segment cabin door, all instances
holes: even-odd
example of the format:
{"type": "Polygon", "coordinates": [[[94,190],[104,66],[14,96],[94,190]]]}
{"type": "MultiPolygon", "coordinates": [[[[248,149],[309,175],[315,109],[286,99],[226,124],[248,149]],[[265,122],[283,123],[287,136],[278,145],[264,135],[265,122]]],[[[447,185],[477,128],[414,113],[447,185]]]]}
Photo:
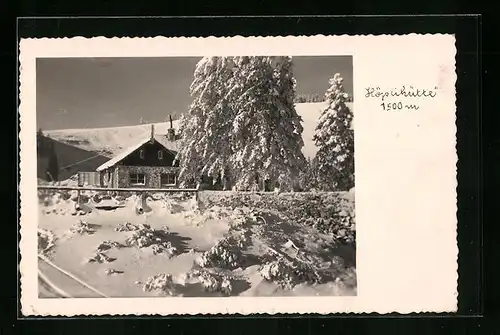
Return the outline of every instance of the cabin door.
{"type": "Polygon", "coordinates": [[[112,188],[113,186],[113,175],[112,171],[108,170],[106,173],[106,175],[107,185],[105,185],[109,188],[112,188]]]}

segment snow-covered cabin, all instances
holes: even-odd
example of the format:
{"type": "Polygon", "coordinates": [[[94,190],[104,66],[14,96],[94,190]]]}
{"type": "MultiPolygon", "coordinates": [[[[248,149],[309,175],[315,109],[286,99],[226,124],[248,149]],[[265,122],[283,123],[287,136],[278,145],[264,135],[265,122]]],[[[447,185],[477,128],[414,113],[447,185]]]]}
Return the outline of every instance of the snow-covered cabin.
{"type": "Polygon", "coordinates": [[[104,187],[123,188],[135,187],[156,188],[163,188],[176,187],[179,168],[177,162],[174,164],[178,149],[178,137],[172,125],[166,134],[155,134],[154,125],[151,125],[151,131],[150,135],[139,140],[134,144],[127,148],[105,163],[98,167],[96,171],[100,172],[101,176],[101,182],[104,187]]]}

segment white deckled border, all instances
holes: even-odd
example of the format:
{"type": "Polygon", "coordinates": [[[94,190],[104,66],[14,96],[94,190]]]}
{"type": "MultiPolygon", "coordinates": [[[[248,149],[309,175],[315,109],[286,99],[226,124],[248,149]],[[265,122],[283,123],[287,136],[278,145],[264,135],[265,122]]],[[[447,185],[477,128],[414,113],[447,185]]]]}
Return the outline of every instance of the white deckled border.
{"type": "Polygon", "coordinates": [[[97,38],[23,39],[20,44],[20,146],[21,240],[20,244],[21,300],[23,314],[41,316],[107,315],[167,315],[281,313],[372,313],[453,312],[457,310],[457,265],[456,170],[455,81],[455,40],[453,35],[411,35],[308,36],[267,37],[149,38],[97,38]],[[358,295],[354,297],[259,297],[199,298],[37,299],[37,223],[36,160],[36,58],[55,57],[156,57],[207,56],[211,55],[309,55],[353,55],[354,79],[357,259],[358,295]],[[422,101],[419,112],[388,113],[381,111],[377,101],[364,98],[366,86],[391,87],[410,85],[432,88],[438,86],[438,96],[431,102],[422,101]]]}

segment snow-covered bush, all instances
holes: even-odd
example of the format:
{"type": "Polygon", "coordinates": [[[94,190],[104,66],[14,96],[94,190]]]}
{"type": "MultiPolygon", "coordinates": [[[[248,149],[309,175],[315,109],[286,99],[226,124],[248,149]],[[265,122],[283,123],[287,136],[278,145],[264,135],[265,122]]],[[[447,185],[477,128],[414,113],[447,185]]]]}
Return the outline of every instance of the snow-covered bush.
{"type": "Polygon", "coordinates": [[[337,193],[300,193],[277,195],[270,193],[263,194],[258,197],[253,197],[247,194],[237,193],[229,193],[226,195],[219,195],[212,197],[208,196],[206,201],[209,207],[216,202],[222,207],[232,209],[233,213],[229,216],[232,221],[232,226],[237,227],[243,226],[250,221],[255,221],[257,217],[267,213],[278,213],[279,219],[285,221],[298,225],[305,225],[313,227],[323,233],[335,235],[336,239],[342,243],[352,243],[355,239],[355,218],[352,201],[345,198],[337,193]],[[254,210],[250,208],[258,208],[259,211],[254,210]]]}
{"type": "Polygon", "coordinates": [[[105,272],[105,274],[109,276],[110,275],[119,274],[123,274],[124,272],[124,271],[113,269],[106,269],[105,272]]]}
{"type": "Polygon", "coordinates": [[[330,267],[336,270],[341,271],[345,270],[345,262],[343,258],[339,256],[335,255],[331,257],[330,263],[330,267]]]}
{"type": "Polygon", "coordinates": [[[162,242],[157,244],[153,244],[152,247],[153,254],[165,254],[170,257],[174,256],[177,252],[177,248],[173,246],[171,242],[167,241],[168,242],[162,242]]]}
{"type": "Polygon", "coordinates": [[[101,252],[114,248],[118,249],[123,247],[125,246],[120,243],[115,241],[111,241],[108,240],[101,242],[96,249],[99,252],[101,252]]]}
{"type": "Polygon", "coordinates": [[[149,225],[145,225],[141,224],[137,230],[133,230],[133,234],[129,237],[125,241],[127,245],[131,246],[135,246],[139,248],[147,247],[154,243],[156,238],[155,234],[155,230],[150,227],[149,225]]]}
{"type": "Polygon", "coordinates": [[[87,222],[83,221],[80,220],[71,227],[70,230],[72,233],[83,234],[91,234],[95,233],[95,229],[87,222]]]}
{"type": "Polygon", "coordinates": [[[211,249],[210,249],[202,254],[197,261],[197,264],[202,267],[215,267],[231,269],[238,268],[242,261],[243,256],[242,253],[242,249],[244,246],[243,242],[234,238],[233,236],[228,236],[218,241],[211,249]]]}
{"type": "Polygon", "coordinates": [[[312,266],[295,259],[291,260],[284,257],[274,257],[260,266],[259,271],[261,275],[265,280],[274,282],[280,286],[287,289],[293,288],[296,285],[302,283],[318,283],[322,282],[323,278],[320,272],[312,267],[312,266]]]}
{"type": "Polygon", "coordinates": [[[71,193],[67,191],[61,190],[63,191],[45,190],[39,190],[38,193],[39,202],[45,206],[47,207],[50,206],[55,206],[61,203],[65,202],[71,198],[71,193]]]}
{"type": "Polygon", "coordinates": [[[139,226],[132,224],[128,222],[124,222],[126,223],[120,223],[114,230],[118,232],[122,232],[135,231],[140,229],[139,226]]]}
{"type": "Polygon", "coordinates": [[[171,273],[170,274],[161,273],[150,277],[149,276],[143,286],[143,292],[150,292],[157,290],[165,294],[171,295],[171,296],[175,295],[175,289],[171,273]]]}
{"type": "Polygon", "coordinates": [[[177,253],[177,250],[168,239],[169,239],[169,234],[168,227],[163,228],[165,229],[157,230],[152,228],[146,224],[140,224],[137,229],[133,229],[132,235],[126,239],[125,243],[129,246],[135,246],[139,248],[145,248],[151,246],[154,254],[164,253],[170,256],[172,256],[177,253]]]}
{"type": "Polygon", "coordinates": [[[38,253],[43,255],[47,255],[52,250],[55,245],[55,241],[56,239],[55,235],[51,232],[47,230],[39,228],[38,231],[38,253]]]}
{"type": "Polygon", "coordinates": [[[107,256],[105,253],[101,252],[96,252],[94,256],[90,257],[88,260],[89,263],[95,263],[93,262],[100,263],[109,263],[114,261],[117,259],[107,256]]]}
{"type": "Polygon", "coordinates": [[[230,220],[230,226],[232,230],[239,229],[243,228],[249,221],[254,221],[255,219],[255,214],[247,212],[241,209],[235,209],[231,215],[229,216],[230,220]]]}
{"type": "Polygon", "coordinates": [[[197,277],[198,280],[203,287],[205,291],[210,292],[219,292],[226,296],[230,295],[233,289],[231,280],[232,278],[226,275],[213,273],[205,270],[193,270],[190,277],[197,277]]]}

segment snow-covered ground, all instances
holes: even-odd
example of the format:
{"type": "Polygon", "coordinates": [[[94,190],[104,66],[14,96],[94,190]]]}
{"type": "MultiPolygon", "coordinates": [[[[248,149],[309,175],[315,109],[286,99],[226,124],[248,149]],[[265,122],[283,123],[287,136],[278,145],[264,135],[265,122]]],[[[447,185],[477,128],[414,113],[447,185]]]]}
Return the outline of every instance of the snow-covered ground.
{"type": "MultiPolygon", "coordinates": [[[[39,253],[45,255],[55,264],[110,297],[167,296],[201,296],[352,295],[356,295],[354,193],[292,194],[259,194],[228,192],[202,192],[197,200],[192,196],[168,196],[153,193],[142,202],[131,195],[113,199],[102,199],[98,196],[82,197],[79,209],[75,210],[75,197],[66,192],[39,191],[39,253]],[[137,204],[143,205],[144,213],[139,215],[136,210],[137,204]]],[[[74,297],[95,297],[89,290],[40,261],[39,268],[58,287],[74,297]]],[[[39,293],[42,298],[58,296],[42,280],[39,293]]]]}
{"type": "MultiPolygon", "coordinates": [[[[69,144],[84,150],[111,155],[115,155],[125,148],[133,144],[138,140],[149,134],[151,129],[151,124],[106,128],[80,129],[48,130],[43,133],[54,139],[64,143],[69,144]]],[[[306,157],[313,158],[317,150],[312,140],[314,130],[322,110],[326,107],[326,103],[323,102],[319,103],[302,103],[296,104],[297,113],[303,118],[303,137],[304,143],[303,152],[306,157]]],[[[155,129],[155,133],[162,134],[166,134],[167,130],[170,126],[168,122],[154,123],[155,129]]],[[[173,121],[174,129],[179,126],[178,121],[173,121]]],[[[352,110],[352,103],[347,104],[352,110]]]]}

